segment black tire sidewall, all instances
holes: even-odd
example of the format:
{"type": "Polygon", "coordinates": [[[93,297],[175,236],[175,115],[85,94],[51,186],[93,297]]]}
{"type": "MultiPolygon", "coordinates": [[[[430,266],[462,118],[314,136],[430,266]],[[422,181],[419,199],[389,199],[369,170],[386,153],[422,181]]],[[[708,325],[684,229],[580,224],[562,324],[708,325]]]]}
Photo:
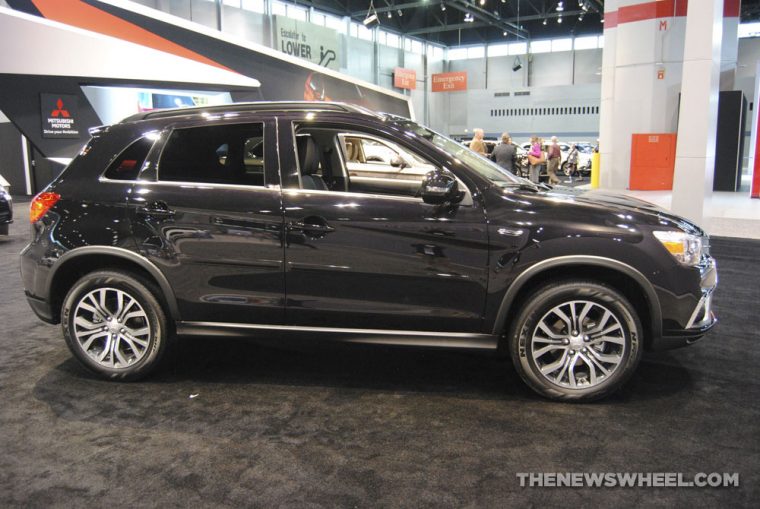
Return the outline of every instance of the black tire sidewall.
{"type": "Polygon", "coordinates": [[[621,293],[610,287],[601,284],[581,281],[567,281],[544,286],[532,294],[521,309],[509,335],[511,356],[516,369],[527,384],[537,392],[551,399],[589,401],[602,398],[619,389],[630,377],[641,359],[643,348],[642,326],[635,309],[621,293]],[[552,308],[564,302],[575,299],[596,302],[613,312],[624,328],[626,341],[623,359],[613,374],[605,381],[594,387],[586,389],[571,389],[562,387],[552,383],[543,376],[532,359],[530,343],[532,332],[541,318],[552,308]]]}
{"type": "Polygon", "coordinates": [[[65,341],[74,356],[91,371],[106,379],[128,381],[143,378],[153,371],[161,359],[166,348],[168,330],[164,311],[148,284],[131,275],[115,271],[98,271],[83,276],[72,287],[63,301],[61,312],[61,324],[65,341]],[[115,288],[125,291],[137,301],[146,313],[151,331],[151,336],[148,351],[138,362],[127,368],[114,369],[99,365],[81,348],[73,332],[73,313],[82,297],[91,291],[103,287],[115,288]]]}

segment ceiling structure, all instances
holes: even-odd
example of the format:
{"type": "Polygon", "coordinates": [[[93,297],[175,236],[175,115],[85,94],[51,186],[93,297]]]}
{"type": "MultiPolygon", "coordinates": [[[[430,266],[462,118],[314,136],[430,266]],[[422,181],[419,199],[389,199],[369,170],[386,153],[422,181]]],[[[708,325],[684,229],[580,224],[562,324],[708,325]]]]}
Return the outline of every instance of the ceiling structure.
{"type": "MultiPolygon", "coordinates": [[[[286,0],[290,3],[311,7],[335,15],[351,17],[353,21],[362,22],[375,11],[380,27],[399,33],[450,46],[473,44],[508,42],[529,38],[538,39],[599,34],[603,31],[603,0],[371,0],[286,0]]],[[[742,21],[760,21],[760,0],[742,0],[742,21]]]]}

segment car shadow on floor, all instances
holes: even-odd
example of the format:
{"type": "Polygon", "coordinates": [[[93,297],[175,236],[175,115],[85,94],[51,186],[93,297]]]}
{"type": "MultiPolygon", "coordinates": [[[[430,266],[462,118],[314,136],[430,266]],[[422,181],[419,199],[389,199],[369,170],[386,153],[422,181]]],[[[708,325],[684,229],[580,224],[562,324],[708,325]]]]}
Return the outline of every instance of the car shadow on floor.
{"type": "MultiPolygon", "coordinates": [[[[203,392],[216,394],[214,405],[247,404],[255,405],[262,400],[310,398],[317,391],[348,397],[390,395],[422,396],[474,402],[496,401],[567,406],[542,399],[525,386],[508,360],[484,353],[320,342],[314,343],[289,341],[274,347],[254,341],[221,338],[209,339],[194,338],[185,340],[159,372],[138,383],[115,383],[102,380],[86,371],[72,358],[51,370],[37,382],[34,394],[60,415],[73,418],[100,413],[105,409],[130,415],[142,408],[155,412],[162,408],[171,413],[165,402],[203,392]],[[233,394],[227,402],[224,394],[233,394]]],[[[645,359],[624,389],[593,406],[613,407],[633,401],[642,402],[678,397],[689,392],[692,385],[692,374],[668,354],[660,354],[653,360],[645,359]]]]}

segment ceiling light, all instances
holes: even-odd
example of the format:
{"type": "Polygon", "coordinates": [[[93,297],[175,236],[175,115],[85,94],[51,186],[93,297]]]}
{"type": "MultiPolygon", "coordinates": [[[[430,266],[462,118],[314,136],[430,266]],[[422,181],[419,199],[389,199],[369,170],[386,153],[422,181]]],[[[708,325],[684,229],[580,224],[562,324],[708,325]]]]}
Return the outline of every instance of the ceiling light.
{"type": "Polygon", "coordinates": [[[564,8],[561,3],[556,7],[556,11],[558,12],[562,12],[564,9],[564,8]]]}
{"type": "Polygon", "coordinates": [[[560,24],[562,23],[562,18],[561,16],[557,18],[557,23],[560,24]]]}
{"type": "Polygon", "coordinates": [[[582,12],[579,16],[578,20],[581,21],[583,21],[583,14],[582,12]]]}
{"type": "Polygon", "coordinates": [[[542,24],[545,26],[547,25],[547,19],[544,19],[542,24]]]}
{"type": "Polygon", "coordinates": [[[363,24],[368,27],[377,22],[378,21],[378,17],[376,13],[373,13],[369,15],[363,20],[363,24]]]}
{"type": "Polygon", "coordinates": [[[484,6],[486,2],[486,0],[479,0],[479,4],[482,6],[484,6]]]}
{"type": "Polygon", "coordinates": [[[367,12],[367,15],[363,21],[364,27],[370,27],[376,23],[380,24],[379,23],[378,15],[375,9],[373,4],[373,0],[370,3],[369,8],[367,12]]]}
{"type": "Polygon", "coordinates": [[[399,9],[398,11],[397,9],[397,14],[399,17],[403,16],[403,13],[401,9],[399,9]]]}
{"type": "Polygon", "coordinates": [[[441,11],[446,11],[446,5],[442,3],[441,6],[441,11]]]}
{"type": "Polygon", "coordinates": [[[387,16],[390,20],[392,17],[392,12],[390,11],[388,11],[387,16]]]}
{"type": "Polygon", "coordinates": [[[503,31],[503,36],[507,37],[506,36],[508,35],[508,32],[507,31],[503,31]]]}

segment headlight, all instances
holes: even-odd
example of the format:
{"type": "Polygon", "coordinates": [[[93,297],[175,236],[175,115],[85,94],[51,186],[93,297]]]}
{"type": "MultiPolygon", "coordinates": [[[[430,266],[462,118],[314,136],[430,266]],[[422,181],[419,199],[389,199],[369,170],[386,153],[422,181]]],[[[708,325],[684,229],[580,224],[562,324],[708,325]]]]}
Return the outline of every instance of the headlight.
{"type": "Polygon", "coordinates": [[[681,264],[692,266],[696,265],[700,262],[703,246],[703,237],[679,231],[653,231],[654,236],[660,241],[670,254],[674,256],[681,264]]]}

